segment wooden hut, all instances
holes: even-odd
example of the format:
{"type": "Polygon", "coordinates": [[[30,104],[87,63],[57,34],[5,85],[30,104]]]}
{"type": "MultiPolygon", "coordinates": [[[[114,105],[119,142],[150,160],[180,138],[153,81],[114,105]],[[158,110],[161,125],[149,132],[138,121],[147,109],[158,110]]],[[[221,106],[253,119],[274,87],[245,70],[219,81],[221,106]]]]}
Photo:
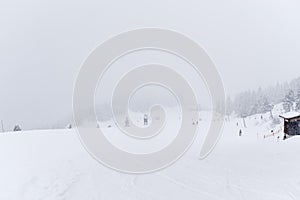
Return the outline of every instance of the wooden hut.
{"type": "Polygon", "coordinates": [[[291,136],[300,135],[300,113],[296,112],[288,112],[290,113],[286,113],[279,116],[284,119],[284,139],[285,139],[291,136]]]}

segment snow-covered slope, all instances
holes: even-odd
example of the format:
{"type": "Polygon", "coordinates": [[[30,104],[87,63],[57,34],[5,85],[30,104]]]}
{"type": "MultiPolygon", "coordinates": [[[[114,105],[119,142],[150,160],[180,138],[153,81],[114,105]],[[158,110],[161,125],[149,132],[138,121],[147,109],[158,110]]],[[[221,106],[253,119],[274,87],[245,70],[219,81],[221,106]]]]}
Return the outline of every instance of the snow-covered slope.
{"type": "MultiPolygon", "coordinates": [[[[278,140],[277,136],[263,137],[270,134],[270,122],[261,122],[261,118],[253,116],[246,119],[248,128],[244,128],[242,119],[232,119],[226,122],[223,135],[214,152],[205,160],[198,160],[201,144],[201,136],[194,144],[184,157],[167,169],[151,174],[137,176],[118,173],[103,166],[91,158],[82,146],[74,130],[56,130],[32,131],[17,133],[0,134],[0,200],[104,200],[110,199],[115,200],[133,200],[137,199],[146,200],[150,199],[159,200],[171,199],[176,200],[186,199],[191,200],[229,200],[240,199],[285,200],[300,199],[300,137],[295,137],[284,141],[278,140]],[[243,132],[243,136],[239,138],[238,133],[241,128],[243,132]]],[[[207,129],[208,121],[202,119],[199,126],[199,133],[203,134],[207,129]]],[[[279,128],[278,124],[274,129],[279,128]]]]}

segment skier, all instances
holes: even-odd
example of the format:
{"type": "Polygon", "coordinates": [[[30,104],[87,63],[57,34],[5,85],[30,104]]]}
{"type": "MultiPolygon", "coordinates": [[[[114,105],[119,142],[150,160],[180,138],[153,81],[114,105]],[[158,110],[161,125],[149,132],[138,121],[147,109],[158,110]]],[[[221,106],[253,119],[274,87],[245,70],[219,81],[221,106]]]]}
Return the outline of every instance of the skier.
{"type": "Polygon", "coordinates": [[[239,135],[240,136],[242,136],[242,130],[240,128],[239,135]]]}
{"type": "Polygon", "coordinates": [[[148,115],[146,113],[144,116],[144,126],[147,126],[148,124],[148,115]]]}

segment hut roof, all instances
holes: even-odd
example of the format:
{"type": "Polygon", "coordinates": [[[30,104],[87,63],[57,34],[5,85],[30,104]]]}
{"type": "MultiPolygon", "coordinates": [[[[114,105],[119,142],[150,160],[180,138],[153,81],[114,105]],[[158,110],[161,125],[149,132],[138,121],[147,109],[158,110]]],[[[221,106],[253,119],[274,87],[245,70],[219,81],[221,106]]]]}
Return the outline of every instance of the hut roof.
{"type": "Polygon", "coordinates": [[[300,117],[300,113],[296,112],[290,112],[280,115],[281,118],[287,119],[291,119],[295,118],[300,117]]]}

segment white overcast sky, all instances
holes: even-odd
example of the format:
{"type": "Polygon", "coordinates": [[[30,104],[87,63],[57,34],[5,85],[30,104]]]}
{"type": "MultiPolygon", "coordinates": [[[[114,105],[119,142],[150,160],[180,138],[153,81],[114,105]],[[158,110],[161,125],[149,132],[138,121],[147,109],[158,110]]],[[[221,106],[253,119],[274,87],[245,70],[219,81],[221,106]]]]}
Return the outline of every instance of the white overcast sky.
{"type": "Polygon", "coordinates": [[[66,116],[70,116],[72,105],[72,92],[75,79],[81,64],[91,51],[99,44],[112,36],[124,31],[144,27],[158,27],[176,30],[192,38],[204,47],[217,66],[223,79],[226,92],[233,95],[240,91],[256,88],[260,86],[264,87],[300,76],[300,38],[300,0],[205,0],[197,0],[189,1],[171,0],[167,1],[157,0],[146,1],[142,0],[127,1],[105,0],[89,1],[85,0],[77,1],[48,0],[44,1],[36,0],[0,0],[0,119],[4,119],[7,123],[8,128],[15,123],[19,123],[25,127],[41,126],[50,124],[66,116]]]}

